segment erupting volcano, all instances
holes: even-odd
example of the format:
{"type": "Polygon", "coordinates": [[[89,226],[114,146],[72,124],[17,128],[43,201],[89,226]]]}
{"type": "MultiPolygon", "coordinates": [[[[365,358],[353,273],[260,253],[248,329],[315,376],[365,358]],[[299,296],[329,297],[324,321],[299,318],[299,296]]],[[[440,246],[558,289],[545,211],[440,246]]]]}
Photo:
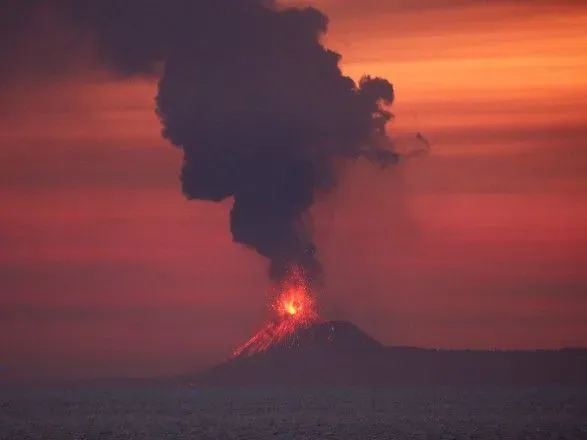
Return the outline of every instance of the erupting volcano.
{"type": "Polygon", "coordinates": [[[232,352],[235,357],[255,354],[265,352],[271,347],[281,343],[293,335],[298,329],[307,327],[318,320],[316,300],[302,271],[299,267],[293,267],[286,278],[280,286],[270,305],[271,312],[274,316],[265,326],[244,344],[232,352]]]}
{"type": "Polygon", "coordinates": [[[235,356],[264,352],[273,345],[295,344],[296,334],[317,322],[315,293],[323,286],[324,276],[319,249],[315,241],[311,210],[320,195],[335,191],[346,166],[357,160],[368,161],[380,167],[396,165],[401,158],[387,132],[387,125],[392,119],[391,107],[395,98],[394,86],[387,79],[365,75],[354,80],[341,70],[341,55],[324,45],[329,23],[328,16],[314,7],[286,6],[275,0],[108,0],[87,3],[77,0],[59,0],[67,16],[92,32],[100,60],[120,74],[157,76],[156,113],[161,123],[163,138],[182,151],[181,190],[187,199],[212,202],[231,201],[229,223],[233,241],[246,246],[268,259],[268,275],[278,288],[270,307],[273,317],[261,331],[234,352],[235,356]]]}

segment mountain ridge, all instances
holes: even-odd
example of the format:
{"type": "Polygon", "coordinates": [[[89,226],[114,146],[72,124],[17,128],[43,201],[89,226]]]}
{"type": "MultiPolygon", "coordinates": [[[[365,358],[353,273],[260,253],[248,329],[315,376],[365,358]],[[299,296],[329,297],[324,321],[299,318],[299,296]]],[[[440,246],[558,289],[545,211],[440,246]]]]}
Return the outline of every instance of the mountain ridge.
{"type": "Polygon", "coordinates": [[[178,382],[199,386],[277,386],[281,385],[310,386],[333,385],[338,386],[357,385],[386,386],[421,385],[587,385],[587,349],[568,348],[557,350],[446,350],[412,347],[394,347],[385,346],[348,321],[328,321],[313,324],[299,329],[285,340],[261,353],[243,354],[216,365],[202,372],[177,377],[178,382]]]}

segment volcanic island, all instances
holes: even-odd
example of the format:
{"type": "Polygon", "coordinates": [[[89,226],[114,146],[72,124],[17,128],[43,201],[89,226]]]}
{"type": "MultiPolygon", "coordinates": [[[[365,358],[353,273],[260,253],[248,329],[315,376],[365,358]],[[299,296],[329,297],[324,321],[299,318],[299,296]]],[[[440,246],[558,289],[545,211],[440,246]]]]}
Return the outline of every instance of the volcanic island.
{"type": "Polygon", "coordinates": [[[587,385],[587,349],[577,349],[509,351],[499,350],[446,350],[384,345],[348,321],[326,321],[319,318],[316,299],[302,275],[294,270],[269,305],[273,316],[261,329],[232,353],[228,360],[202,372],[185,374],[173,377],[170,382],[183,386],[338,386],[473,385],[558,386],[560,385],[587,385]]]}

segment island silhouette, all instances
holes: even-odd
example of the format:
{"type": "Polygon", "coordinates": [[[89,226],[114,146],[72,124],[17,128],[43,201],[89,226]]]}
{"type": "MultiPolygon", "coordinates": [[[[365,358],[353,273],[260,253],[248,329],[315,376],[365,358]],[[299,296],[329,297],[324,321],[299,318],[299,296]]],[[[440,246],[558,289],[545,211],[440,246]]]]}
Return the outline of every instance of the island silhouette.
{"type": "Polygon", "coordinates": [[[182,385],[201,386],[342,386],[463,385],[554,386],[587,384],[587,348],[569,348],[554,350],[447,350],[394,346],[385,346],[349,321],[326,321],[301,327],[284,339],[272,345],[262,352],[243,352],[211,368],[199,372],[183,374],[166,379],[166,382],[182,385]]]}

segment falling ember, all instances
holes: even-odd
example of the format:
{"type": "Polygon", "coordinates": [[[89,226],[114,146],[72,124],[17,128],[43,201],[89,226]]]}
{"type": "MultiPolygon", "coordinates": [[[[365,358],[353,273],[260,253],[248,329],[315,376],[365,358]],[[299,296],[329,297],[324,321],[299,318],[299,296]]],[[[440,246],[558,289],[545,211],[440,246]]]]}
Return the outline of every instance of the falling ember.
{"type": "Polygon", "coordinates": [[[273,319],[267,323],[264,327],[244,344],[233,352],[233,356],[250,355],[263,352],[276,344],[282,342],[299,328],[308,326],[317,320],[316,301],[310,290],[307,282],[299,269],[294,269],[280,287],[278,293],[271,303],[270,308],[274,315],[273,319]]]}

